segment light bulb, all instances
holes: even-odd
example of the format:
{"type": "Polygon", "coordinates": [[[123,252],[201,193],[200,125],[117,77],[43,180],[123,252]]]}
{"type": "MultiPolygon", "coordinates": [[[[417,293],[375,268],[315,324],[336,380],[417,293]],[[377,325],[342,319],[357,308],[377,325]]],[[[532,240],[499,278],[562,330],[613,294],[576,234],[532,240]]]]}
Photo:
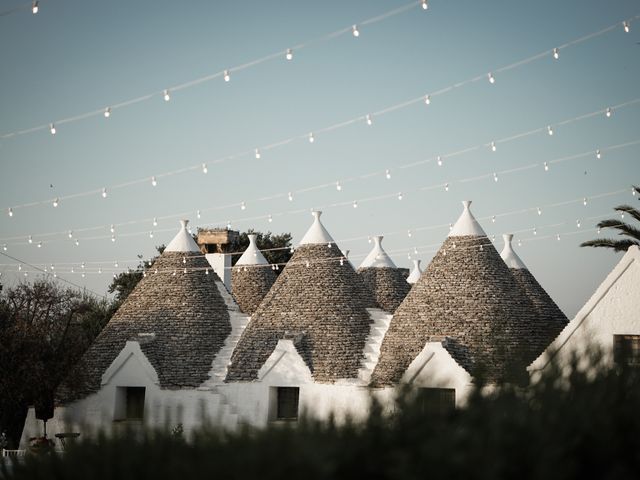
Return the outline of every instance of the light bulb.
{"type": "Polygon", "coordinates": [[[79,240],[77,239],[75,239],[75,245],[78,246],[79,246],[79,240]]]}
{"type": "Polygon", "coordinates": [[[426,95],[424,101],[425,105],[430,105],[431,101],[431,97],[430,95],[426,95]]]}
{"type": "Polygon", "coordinates": [[[327,246],[329,248],[331,248],[332,244],[330,243],[328,243],[327,246]]]}
{"type": "Polygon", "coordinates": [[[8,208],[8,215],[9,217],[13,217],[13,212],[12,208],[8,208]]]}
{"type": "Polygon", "coordinates": [[[115,232],[115,228],[114,224],[111,224],[110,227],[110,232],[113,233],[115,232]]]}
{"type": "Polygon", "coordinates": [[[227,230],[230,230],[232,226],[230,219],[227,223],[227,230]]]}
{"type": "Polygon", "coordinates": [[[483,246],[484,245],[480,244],[479,249],[481,251],[483,251],[483,246]]]}
{"type": "Polygon", "coordinates": [[[32,235],[29,235],[28,239],[28,243],[31,244],[33,243],[32,235]]]}
{"type": "Polygon", "coordinates": [[[187,268],[184,268],[183,273],[186,274],[187,272],[187,268]]]}
{"type": "Polygon", "coordinates": [[[56,128],[54,124],[52,122],[49,127],[50,129],[50,133],[53,135],[57,134],[56,133],[56,128]]]}
{"type": "Polygon", "coordinates": [[[257,147],[255,150],[255,157],[256,159],[260,159],[261,158],[261,154],[259,149],[257,147]]]}
{"type": "Polygon", "coordinates": [[[360,33],[358,29],[357,25],[353,25],[352,28],[352,35],[355,37],[359,37],[360,33]]]}
{"type": "MultiPolygon", "coordinates": [[[[628,21],[623,21],[623,28],[625,33],[629,33],[630,31],[630,25],[628,21]]],[[[35,11],[34,13],[36,13],[35,11]]],[[[37,5],[37,2],[36,3],[37,5]]]]}
{"type": "Polygon", "coordinates": [[[370,244],[372,243],[372,239],[371,236],[368,236],[368,243],[370,244]]]}
{"type": "Polygon", "coordinates": [[[598,236],[601,232],[601,227],[598,226],[597,231],[598,236]]]}
{"type": "Polygon", "coordinates": [[[182,262],[184,263],[182,264],[186,264],[186,257],[183,256],[182,262]]]}
{"type": "Polygon", "coordinates": [[[197,210],[196,215],[199,220],[201,217],[201,211],[199,210],[197,210]]]}
{"type": "Polygon", "coordinates": [[[293,52],[291,48],[289,48],[286,50],[286,54],[285,56],[287,60],[292,60],[293,56],[293,52]]]}
{"type": "Polygon", "coordinates": [[[241,210],[245,210],[246,208],[246,203],[243,201],[242,201],[240,206],[241,210]]]}
{"type": "Polygon", "coordinates": [[[53,201],[53,206],[54,208],[58,207],[59,203],[59,199],[57,198],[56,197],[53,201]]]}
{"type": "Polygon", "coordinates": [[[586,206],[587,206],[587,199],[585,196],[583,199],[583,205],[586,206]]]}
{"type": "Polygon", "coordinates": [[[209,275],[209,270],[207,267],[205,270],[205,275],[209,275]]]}
{"type": "Polygon", "coordinates": [[[491,72],[487,74],[487,76],[490,83],[493,84],[495,83],[495,78],[491,72]]]}
{"type": "Polygon", "coordinates": [[[68,238],[72,239],[73,237],[73,232],[74,231],[70,230],[68,232],[68,238]]]}
{"type": "Polygon", "coordinates": [[[98,270],[98,274],[102,274],[102,270],[99,266],[98,270]]]}
{"type": "Polygon", "coordinates": [[[497,148],[495,141],[492,141],[490,145],[492,151],[494,152],[498,149],[497,148]]]}
{"type": "Polygon", "coordinates": [[[560,241],[561,237],[560,239],[560,234],[556,234],[556,240],[559,241],[560,241]]]}
{"type": "Polygon", "coordinates": [[[445,185],[445,191],[447,191],[448,193],[449,189],[449,185],[447,182],[445,185]]]}
{"type": "Polygon", "coordinates": [[[268,216],[268,221],[270,224],[273,220],[272,216],[270,213],[268,216]]]}
{"type": "Polygon", "coordinates": [[[229,82],[230,80],[230,74],[229,70],[224,70],[224,80],[225,82],[229,82]]]}
{"type": "Polygon", "coordinates": [[[111,114],[111,108],[109,107],[107,107],[104,112],[104,116],[105,118],[109,118],[111,114]]]}
{"type": "Polygon", "coordinates": [[[498,177],[497,173],[494,172],[493,175],[494,182],[498,182],[498,177]]]}
{"type": "Polygon", "coordinates": [[[22,270],[22,266],[20,263],[18,266],[18,271],[21,271],[22,270]]]}
{"type": "Polygon", "coordinates": [[[635,187],[634,189],[632,186],[631,191],[632,196],[636,196],[636,192],[635,187]]]}
{"type": "Polygon", "coordinates": [[[293,200],[293,196],[292,192],[288,192],[288,199],[291,203],[293,200]]]}
{"type": "Polygon", "coordinates": [[[449,231],[452,231],[453,227],[453,224],[451,223],[449,223],[449,231]]]}
{"type": "Polygon", "coordinates": [[[310,143],[314,143],[315,140],[313,132],[311,132],[310,134],[309,132],[308,140],[310,143]]]}
{"type": "Polygon", "coordinates": [[[596,157],[597,159],[601,159],[601,151],[602,150],[598,149],[596,151],[596,157]]]}
{"type": "Polygon", "coordinates": [[[411,259],[411,254],[409,251],[407,254],[407,257],[410,261],[411,259]]]}
{"type": "Polygon", "coordinates": [[[366,118],[366,122],[368,126],[372,125],[372,116],[369,114],[367,114],[365,118],[366,118]]]}
{"type": "Polygon", "coordinates": [[[522,246],[522,242],[519,238],[518,243],[518,247],[521,247],[522,246]]]}
{"type": "Polygon", "coordinates": [[[339,181],[337,181],[336,184],[336,189],[337,191],[341,191],[342,189],[342,187],[339,181]]]}
{"type": "Polygon", "coordinates": [[[31,7],[32,13],[33,15],[37,14],[39,10],[39,3],[38,1],[34,1],[32,4],[32,9],[31,7]]]}
{"type": "Polygon", "coordinates": [[[421,0],[421,5],[423,10],[427,10],[428,8],[428,1],[426,0],[421,0]]]}
{"type": "Polygon", "coordinates": [[[149,238],[153,238],[154,234],[153,231],[150,231],[149,234],[149,238]]]}
{"type": "Polygon", "coordinates": [[[418,251],[417,247],[414,247],[414,254],[418,255],[416,254],[418,254],[418,251]]]}
{"type": "Polygon", "coordinates": [[[169,101],[171,97],[170,98],[170,93],[168,89],[165,89],[163,92],[163,97],[166,102],[168,102],[169,101]]]}
{"type": "Polygon", "coordinates": [[[358,208],[358,203],[357,201],[353,201],[353,206],[354,210],[356,208],[358,208]]]}
{"type": "Polygon", "coordinates": [[[157,180],[155,176],[152,176],[151,179],[151,183],[153,187],[156,187],[157,185],[157,180]]]}
{"type": "Polygon", "coordinates": [[[581,222],[578,218],[578,220],[576,220],[576,224],[577,228],[580,228],[581,226],[581,222]]]}
{"type": "Polygon", "coordinates": [[[558,48],[554,48],[553,51],[553,58],[557,60],[559,59],[559,50],[558,48]]]}
{"type": "Polygon", "coordinates": [[[605,112],[606,117],[609,118],[612,116],[612,112],[613,113],[611,108],[609,107],[608,107],[605,112]]]}
{"type": "Polygon", "coordinates": [[[403,195],[402,192],[399,192],[397,196],[400,201],[403,199],[403,195]]]}
{"type": "Polygon", "coordinates": [[[344,259],[342,256],[340,259],[340,266],[344,266],[344,259]]]}
{"type": "Polygon", "coordinates": [[[552,136],[554,133],[553,129],[549,124],[547,127],[547,132],[549,136],[552,136]]]}
{"type": "Polygon", "coordinates": [[[3,251],[7,251],[8,249],[6,242],[4,245],[3,243],[3,251]]]}
{"type": "Polygon", "coordinates": [[[548,162],[544,162],[544,170],[547,171],[549,170],[549,167],[548,162]]]}
{"type": "Polygon", "coordinates": [[[386,169],[385,172],[386,179],[391,179],[391,171],[388,169],[386,169]]]}
{"type": "Polygon", "coordinates": [[[207,174],[208,172],[208,168],[206,164],[207,163],[202,163],[202,170],[203,174],[207,174]]]}
{"type": "Polygon", "coordinates": [[[496,222],[496,217],[494,214],[491,219],[493,224],[494,223],[496,222]]]}
{"type": "Polygon", "coordinates": [[[437,157],[437,164],[438,166],[442,166],[443,165],[443,161],[441,156],[439,154],[437,157]]]}
{"type": "Polygon", "coordinates": [[[158,218],[154,217],[152,223],[152,224],[155,228],[158,224],[157,219],[158,218]]]}
{"type": "Polygon", "coordinates": [[[42,243],[40,240],[37,245],[38,248],[41,248],[42,247],[42,243]]]}
{"type": "Polygon", "coordinates": [[[108,189],[104,188],[103,187],[101,195],[103,199],[104,198],[107,198],[107,190],[108,189]]]}
{"type": "Polygon", "coordinates": [[[85,262],[82,262],[81,264],[81,268],[84,269],[85,269],[86,265],[85,262]]]}
{"type": "Polygon", "coordinates": [[[533,235],[537,235],[537,228],[534,227],[533,230],[533,235]]]}
{"type": "Polygon", "coordinates": [[[542,215],[542,211],[540,207],[537,207],[537,212],[538,216],[541,216],[542,215]]]}
{"type": "Polygon", "coordinates": [[[116,241],[116,236],[114,235],[111,236],[111,241],[114,242],[116,241]]]}

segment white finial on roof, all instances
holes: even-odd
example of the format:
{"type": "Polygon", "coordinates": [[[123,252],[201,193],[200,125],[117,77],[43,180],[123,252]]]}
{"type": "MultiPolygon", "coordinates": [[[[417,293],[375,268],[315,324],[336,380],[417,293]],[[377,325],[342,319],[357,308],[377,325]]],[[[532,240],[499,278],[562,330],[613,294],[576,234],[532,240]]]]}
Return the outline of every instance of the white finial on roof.
{"type": "Polygon", "coordinates": [[[300,242],[300,245],[311,244],[323,244],[335,243],[331,236],[320,221],[321,211],[313,211],[311,212],[314,217],[313,223],[300,242]]]}
{"type": "Polygon", "coordinates": [[[189,221],[185,219],[184,220],[180,220],[181,228],[177,234],[165,249],[165,251],[174,252],[200,252],[199,248],[191,235],[187,230],[187,225],[189,221]]]}
{"type": "Polygon", "coordinates": [[[504,247],[501,253],[501,257],[510,269],[527,269],[526,265],[522,261],[512,248],[512,243],[513,234],[503,234],[504,243],[504,247]]]}
{"type": "Polygon", "coordinates": [[[268,264],[266,259],[257,247],[256,242],[257,234],[248,234],[249,241],[249,245],[237,262],[236,265],[263,265],[268,264]]]}
{"type": "Polygon", "coordinates": [[[381,235],[371,237],[374,239],[374,246],[372,250],[362,262],[359,268],[363,268],[372,267],[379,268],[383,267],[396,268],[395,264],[381,246],[381,242],[384,237],[381,235]]]}
{"type": "Polygon", "coordinates": [[[413,259],[413,269],[407,279],[408,283],[412,284],[416,283],[419,279],[421,275],[422,271],[420,267],[421,260],[417,259],[413,259]]]}
{"type": "Polygon", "coordinates": [[[459,236],[486,236],[486,234],[473,215],[470,210],[471,201],[462,201],[464,206],[464,210],[450,232],[448,237],[459,236]]]}

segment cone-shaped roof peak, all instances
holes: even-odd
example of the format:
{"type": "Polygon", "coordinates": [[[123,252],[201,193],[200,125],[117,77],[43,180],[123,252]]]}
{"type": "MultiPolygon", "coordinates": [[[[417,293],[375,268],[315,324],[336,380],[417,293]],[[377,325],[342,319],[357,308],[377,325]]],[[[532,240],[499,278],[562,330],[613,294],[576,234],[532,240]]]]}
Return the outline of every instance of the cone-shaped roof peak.
{"type": "Polygon", "coordinates": [[[165,251],[170,252],[198,252],[200,251],[198,246],[189,232],[188,233],[187,226],[189,220],[184,219],[180,220],[181,228],[171,242],[166,246],[165,251]]]}
{"type": "Polygon", "coordinates": [[[311,244],[335,243],[333,239],[321,222],[320,217],[322,213],[321,211],[311,211],[312,215],[314,216],[314,220],[311,226],[306,233],[300,242],[300,245],[311,244]]]}
{"type": "Polygon", "coordinates": [[[248,234],[249,241],[249,245],[237,262],[236,265],[264,265],[269,263],[264,256],[257,247],[256,242],[257,234],[248,234]]]}
{"type": "Polygon", "coordinates": [[[471,201],[463,201],[464,210],[449,234],[449,237],[460,236],[486,236],[486,234],[471,212],[470,209],[471,201]]]}
{"type": "Polygon", "coordinates": [[[420,267],[421,260],[417,259],[413,259],[413,268],[410,274],[407,279],[408,283],[412,284],[416,283],[419,279],[422,272],[422,271],[420,267]]]}
{"type": "Polygon", "coordinates": [[[519,257],[513,249],[512,244],[513,234],[504,234],[503,237],[504,241],[504,245],[503,249],[501,253],[501,257],[505,262],[510,269],[523,269],[527,270],[526,266],[519,257]]]}
{"type": "Polygon", "coordinates": [[[372,236],[374,243],[373,248],[361,264],[359,268],[366,268],[371,267],[380,268],[385,267],[392,268],[396,268],[395,264],[384,250],[381,245],[383,237],[382,235],[372,236]]]}

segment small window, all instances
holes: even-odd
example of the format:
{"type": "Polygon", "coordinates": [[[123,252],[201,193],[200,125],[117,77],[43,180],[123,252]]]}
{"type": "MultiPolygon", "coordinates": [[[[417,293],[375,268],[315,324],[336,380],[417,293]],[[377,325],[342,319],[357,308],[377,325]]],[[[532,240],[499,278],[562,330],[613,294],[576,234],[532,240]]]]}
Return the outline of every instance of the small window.
{"type": "Polygon", "coordinates": [[[614,358],[614,362],[619,365],[625,364],[629,366],[640,367],[640,335],[614,335],[613,350],[614,358]]]}
{"type": "Polygon", "coordinates": [[[455,409],[455,389],[445,388],[420,388],[418,394],[418,401],[422,410],[426,413],[443,416],[455,409]]]}
{"type": "Polygon", "coordinates": [[[142,420],[144,417],[145,391],[145,387],[117,387],[115,415],[115,419],[120,421],[127,420],[142,420]]]}
{"type": "Polygon", "coordinates": [[[277,387],[277,397],[276,416],[276,420],[294,421],[298,419],[299,393],[299,387],[277,387]]]}

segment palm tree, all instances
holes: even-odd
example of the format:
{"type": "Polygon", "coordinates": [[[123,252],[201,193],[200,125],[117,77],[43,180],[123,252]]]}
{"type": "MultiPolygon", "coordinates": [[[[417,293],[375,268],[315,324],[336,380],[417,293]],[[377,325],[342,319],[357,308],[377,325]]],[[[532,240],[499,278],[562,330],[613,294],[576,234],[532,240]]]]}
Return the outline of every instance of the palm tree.
{"type": "MultiPolygon", "coordinates": [[[[631,246],[635,245],[640,246],[640,229],[622,221],[623,220],[609,219],[598,223],[598,228],[612,228],[618,231],[618,235],[626,236],[628,238],[618,239],[610,239],[606,238],[587,241],[581,244],[582,247],[588,246],[593,247],[604,247],[613,249],[615,251],[625,251],[631,246]]],[[[614,208],[614,210],[621,213],[621,215],[627,214],[640,223],[640,210],[627,205],[621,205],[614,208]]],[[[640,199],[640,188],[633,185],[634,195],[638,194],[640,199]]]]}

